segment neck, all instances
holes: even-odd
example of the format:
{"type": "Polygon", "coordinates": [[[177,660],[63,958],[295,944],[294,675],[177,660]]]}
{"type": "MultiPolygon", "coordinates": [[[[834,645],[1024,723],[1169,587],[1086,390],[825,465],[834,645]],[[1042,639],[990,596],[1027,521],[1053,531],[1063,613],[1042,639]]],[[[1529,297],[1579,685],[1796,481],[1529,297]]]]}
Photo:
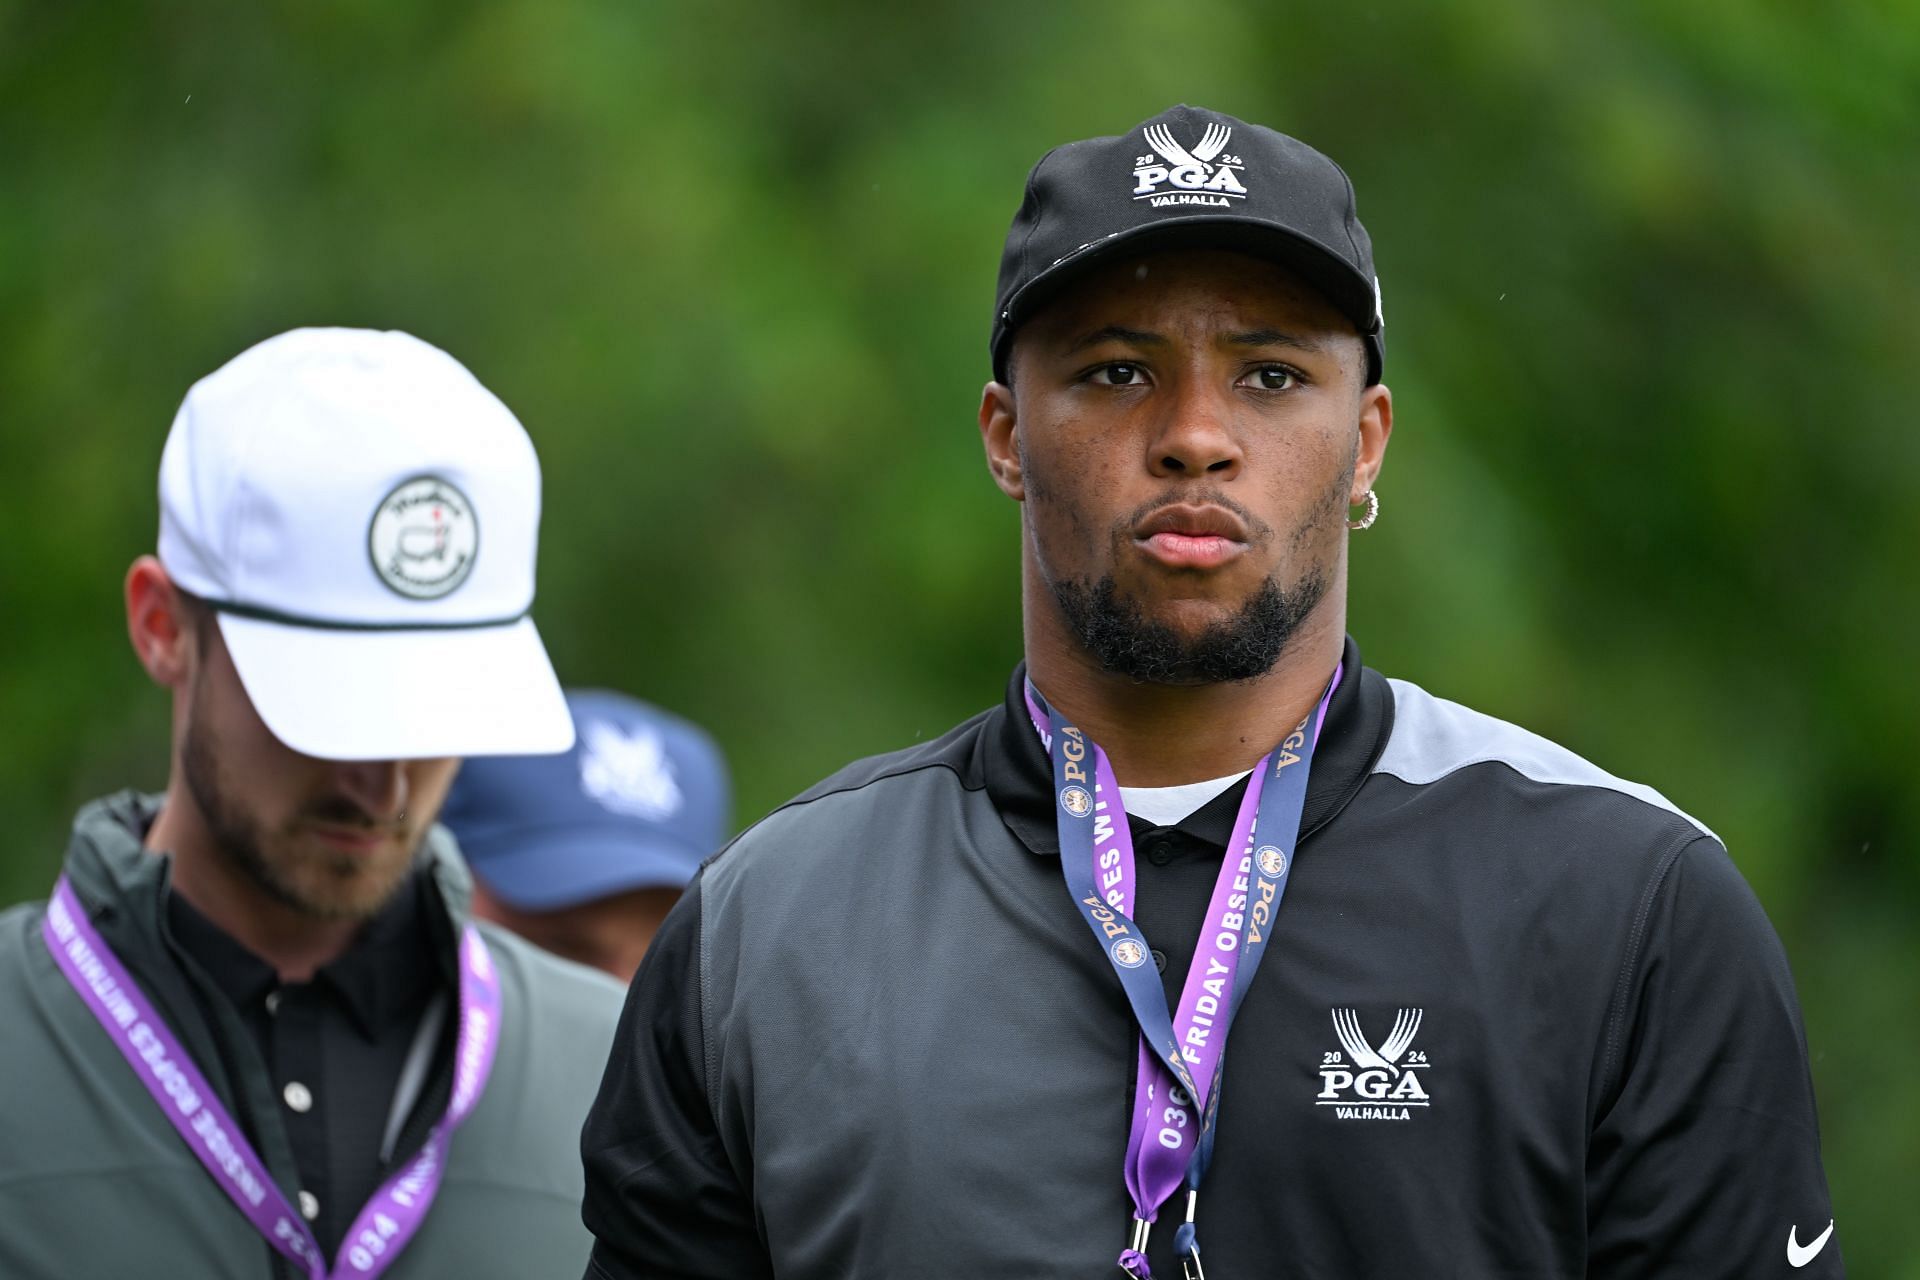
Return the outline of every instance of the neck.
{"type": "Polygon", "coordinates": [[[146,848],[172,858],[170,886],[205,918],[272,967],[282,982],[305,982],[348,949],[359,932],[359,920],[319,918],[280,901],[253,882],[220,851],[204,818],[176,769],[162,809],[146,836],[146,848]]]}
{"type": "Polygon", "coordinates": [[[1183,686],[1141,684],[1101,668],[1067,631],[1051,601],[1026,603],[1025,643],[1029,677],[1053,707],[1102,747],[1121,785],[1132,787],[1174,786],[1248,771],[1313,710],[1340,658],[1344,640],[1344,597],[1332,590],[1292,639],[1274,667],[1258,678],[1226,684],[1183,686]]]}

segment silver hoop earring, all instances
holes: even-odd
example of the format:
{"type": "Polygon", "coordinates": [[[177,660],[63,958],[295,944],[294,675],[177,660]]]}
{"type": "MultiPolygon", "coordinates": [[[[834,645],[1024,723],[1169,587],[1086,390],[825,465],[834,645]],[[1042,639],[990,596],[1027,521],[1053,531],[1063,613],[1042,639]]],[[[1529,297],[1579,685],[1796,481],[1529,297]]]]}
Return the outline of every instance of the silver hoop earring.
{"type": "Polygon", "coordinates": [[[1365,495],[1366,512],[1358,521],[1349,517],[1346,522],[1349,529],[1356,531],[1366,530],[1373,525],[1378,516],[1380,504],[1378,495],[1370,488],[1365,495]]]}

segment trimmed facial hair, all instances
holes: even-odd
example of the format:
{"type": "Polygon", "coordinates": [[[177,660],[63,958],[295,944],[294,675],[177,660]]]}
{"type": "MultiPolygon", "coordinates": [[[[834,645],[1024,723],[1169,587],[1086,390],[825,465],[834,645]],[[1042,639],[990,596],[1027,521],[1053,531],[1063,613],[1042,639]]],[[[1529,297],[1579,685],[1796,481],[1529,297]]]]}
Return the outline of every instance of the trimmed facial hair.
{"type": "Polygon", "coordinates": [[[1111,573],[1096,582],[1082,579],[1052,583],[1053,595],[1086,651],[1106,670],[1144,684],[1197,685],[1250,680],[1270,672],[1302,624],[1324,597],[1328,585],[1325,574],[1317,565],[1288,589],[1270,576],[1235,614],[1188,638],[1166,624],[1147,617],[1137,602],[1119,596],[1111,573]]]}
{"type": "MultiPolygon", "coordinates": [[[[308,855],[303,866],[272,855],[267,846],[268,835],[255,815],[246,811],[224,779],[219,764],[222,753],[201,703],[205,682],[200,681],[192,692],[195,704],[183,741],[182,766],[187,786],[204,819],[216,856],[232,871],[273,900],[315,919],[358,920],[374,917],[399,889],[404,873],[364,888],[365,867],[350,854],[308,855]]],[[[365,815],[342,797],[318,802],[307,816],[347,823],[365,822],[365,815]]]]}

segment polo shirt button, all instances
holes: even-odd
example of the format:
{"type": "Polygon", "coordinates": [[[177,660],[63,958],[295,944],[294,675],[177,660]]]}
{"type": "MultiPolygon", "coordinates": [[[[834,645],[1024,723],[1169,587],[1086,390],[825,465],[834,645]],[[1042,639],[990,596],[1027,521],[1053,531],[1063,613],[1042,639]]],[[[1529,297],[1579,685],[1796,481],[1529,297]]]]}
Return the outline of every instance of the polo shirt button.
{"type": "Polygon", "coordinates": [[[310,1222],[316,1219],[321,1208],[317,1199],[310,1191],[303,1189],[298,1192],[298,1203],[300,1212],[305,1219],[310,1222]]]}
{"type": "Polygon", "coordinates": [[[270,1015],[276,1015],[281,1003],[282,996],[280,991],[276,990],[267,994],[264,1000],[265,1011],[270,1015]]]}
{"type": "Polygon", "coordinates": [[[304,1113],[309,1111],[313,1104],[313,1097],[309,1088],[300,1082],[294,1081],[287,1084],[283,1090],[283,1098],[287,1106],[295,1112],[304,1113]]]}
{"type": "Polygon", "coordinates": [[[1166,969],[1167,959],[1165,952],[1157,948],[1152,948],[1151,952],[1156,968],[1160,973],[1164,974],[1166,969]]]}
{"type": "Polygon", "coordinates": [[[1147,854],[1149,861],[1158,866],[1166,866],[1172,861],[1175,855],[1167,841],[1162,838],[1157,838],[1149,842],[1147,854]]]}

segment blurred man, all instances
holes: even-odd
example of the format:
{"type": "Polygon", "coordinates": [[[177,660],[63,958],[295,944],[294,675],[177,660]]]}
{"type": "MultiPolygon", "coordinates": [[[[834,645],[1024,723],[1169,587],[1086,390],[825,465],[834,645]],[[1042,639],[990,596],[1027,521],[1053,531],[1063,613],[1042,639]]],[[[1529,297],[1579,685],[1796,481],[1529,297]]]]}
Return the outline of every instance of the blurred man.
{"type": "Polygon", "coordinates": [[[1839,1274],[1798,1010],[1778,939],[1716,838],[1665,800],[1536,736],[1367,669],[1345,631],[1349,535],[1372,524],[1392,421],[1375,266],[1345,173],[1297,140],[1212,112],[1177,106],[1126,134],[1056,147],[1034,169],[1006,244],[979,420],[992,479],[1021,509],[1025,655],[1000,704],[936,742],[853,766],[765,819],[712,861],[665,926],[632,989],[608,1074],[583,1136],[596,1277],[1097,1275],[1258,1277],[1738,1277],[1839,1274]]]}
{"type": "Polygon", "coordinates": [[[442,817],[474,873],[474,912],[555,953],[630,982],[662,920],[706,856],[718,849],[727,834],[729,783],[724,759],[711,738],[694,724],[635,699],[611,692],[574,690],[566,694],[577,736],[566,754],[469,760],[453,785],[442,817]]]}
{"type": "Polygon", "coordinates": [[[540,479],[532,444],[512,414],[449,355],[402,333],[302,329],[257,345],[193,387],[176,419],[161,462],[159,555],[134,562],[124,588],[135,656],[172,697],[171,774],[163,797],[124,792],[83,808],[51,902],[0,915],[0,1012],[7,1028],[0,1136],[0,1270],[7,1277],[533,1276],[574,1270],[587,1253],[573,1140],[618,1011],[615,984],[468,918],[469,876],[435,818],[462,754],[563,751],[573,739],[565,705],[531,618],[540,479]]]}

